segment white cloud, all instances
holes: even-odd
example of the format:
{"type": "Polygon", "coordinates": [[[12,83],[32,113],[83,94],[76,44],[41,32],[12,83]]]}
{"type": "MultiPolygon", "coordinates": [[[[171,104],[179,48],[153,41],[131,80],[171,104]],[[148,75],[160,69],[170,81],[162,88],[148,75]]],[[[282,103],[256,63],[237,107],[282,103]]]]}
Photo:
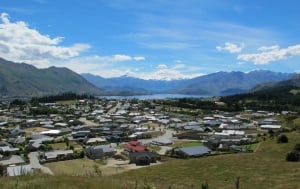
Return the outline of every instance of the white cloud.
{"type": "Polygon", "coordinates": [[[215,48],[219,51],[226,51],[230,53],[238,53],[242,51],[245,45],[243,44],[245,43],[242,43],[239,45],[233,43],[227,42],[226,42],[224,46],[218,46],[215,48]]]}
{"type": "Polygon", "coordinates": [[[300,45],[289,46],[289,47],[281,49],[278,45],[274,46],[266,47],[264,46],[259,48],[258,50],[263,51],[259,53],[246,54],[242,54],[238,55],[237,59],[239,60],[253,62],[256,64],[267,64],[271,62],[285,59],[291,57],[300,55],[300,45]]]}
{"type": "Polygon", "coordinates": [[[176,64],[174,65],[174,69],[182,69],[186,67],[186,65],[181,63],[176,64]]]}
{"type": "Polygon", "coordinates": [[[19,62],[27,62],[39,67],[45,67],[49,66],[51,61],[58,60],[63,60],[75,57],[80,55],[80,53],[90,48],[90,45],[86,44],[74,44],[70,46],[60,46],[59,44],[63,38],[59,37],[51,38],[50,36],[41,34],[36,30],[29,27],[26,23],[22,21],[14,22],[10,22],[8,13],[2,13],[0,17],[0,32],[0,56],[8,60],[19,62]]]}
{"type": "Polygon", "coordinates": [[[101,76],[106,78],[117,77],[124,75],[128,75],[134,77],[145,79],[164,80],[169,80],[182,79],[193,78],[204,74],[198,73],[191,74],[191,72],[195,72],[195,68],[190,68],[183,64],[177,64],[170,67],[165,64],[161,64],[157,65],[153,71],[141,71],[145,69],[136,67],[131,67],[131,68],[126,65],[120,64],[116,67],[113,61],[115,61],[114,56],[88,56],[84,57],[79,57],[73,58],[67,61],[64,61],[63,65],[78,73],[89,73],[101,76]]]}
{"type": "Polygon", "coordinates": [[[131,57],[127,55],[120,55],[119,54],[111,56],[113,57],[113,61],[119,62],[120,61],[127,61],[132,60],[132,57],[131,57]]]}
{"type": "Polygon", "coordinates": [[[137,61],[141,61],[145,60],[145,57],[139,56],[134,57],[132,58],[137,61]]]}
{"type": "Polygon", "coordinates": [[[164,64],[161,64],[157,66],[158,71],[159,70],[168,69],[168,66],[164,64]]]}
{"type": "Polygon", "coordinates": [[[6,13],[2,13],[0,17],[2,21],[4,24],[8,24],[10,22],[8,17],[10,16],[6,13]]]}
{"type": "Polygon", "coordinates": [[[263,46],[257,49],[260,51],[270,51],[279,50],[280,48],[280,46],[278,45],[275,45],[271,46],[263,46]]]}

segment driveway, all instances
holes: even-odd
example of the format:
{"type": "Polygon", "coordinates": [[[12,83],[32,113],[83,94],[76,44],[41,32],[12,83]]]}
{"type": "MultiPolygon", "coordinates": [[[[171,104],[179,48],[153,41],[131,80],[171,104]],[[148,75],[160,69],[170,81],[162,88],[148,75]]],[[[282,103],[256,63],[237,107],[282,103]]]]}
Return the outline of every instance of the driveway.
{"type": "Polygon", "coordinates": [[[52,175],[54,175],[52,171],[47,167],[42,166],[39,162],[38,156],[39,156],[38,152],[32,152],[28,154],[28,159],[29,157],[30,164],[33,169],[39,169],[44,173],[52,175]]]}

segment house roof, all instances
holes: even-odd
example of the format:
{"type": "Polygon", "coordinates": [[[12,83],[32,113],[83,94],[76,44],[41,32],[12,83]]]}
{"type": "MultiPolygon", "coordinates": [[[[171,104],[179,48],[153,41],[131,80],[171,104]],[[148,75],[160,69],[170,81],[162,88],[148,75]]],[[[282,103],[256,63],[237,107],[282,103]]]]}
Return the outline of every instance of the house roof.
{"type": "Polygon", "coordinates": [[[260,127],[263,129],[280,129],[281,127],[281,125],[261,125],[260,127]]]}
{"type": "Polygon", "coordinates": [[[44,131],[40,132],[40,134],[45,135],[49,134],[50,135],[56,135],[61,133],[61,131],[59,130],[47,130],[49,131],[44,131]]]}
{"type": "Polygon", "coordinates": [[[153,157],[154,158],[160,157],[158,156],[160,155],[155,152],[143,151],[139,152],[135,152],[129,153],[129,156],[130,160],[132,158],[137,158],[145,156],[147,156],[151,158],[153,157]]]}
{"type": "Polygon", "coordinates": [[[192,147],[185,147],[177,149],[175,150],[183,152],[184,153],[189,156],[201,156],[209,153],[211,150],[205,146],[196,146],[192,147]]]}
{"type": "Polygon", "coordinates": [[[92,148],[95,149],[103,149],[101,150],[105,153],[109,152],[113,152],[116,151],[115,148],[114,148],[109,145],[99,145],[101,146],[96,146],[92,148]]]}
{"type": "Polygon", "coordinates": [[[146,146],[140,145],[142,144],[138,141],[131,141],[127,144],[125,144],[125,148],[131,151],[140,152],[140,151],[144,151],[146,150],[146,146]]]}
{"type": "Polygon", "coordinates": [[[107,141],[106,138],[102,137],[99,137],[95,138],[91,138],[87,139],[86,143],[89,144],[90,143],[103,142],[107,141]]]}
{"type": "Polygon", "coordinates": [[[13,155],[9,156],[9,157],[5,159],[0,161],[0,165],[1,164],[5,166],[7,165],[20,164],[26,162],[21,158],[23,157],[16,155],[13,155]]]}
{"type": "Polygon", "coordinates": [[[132,141],[128,142],[129,145],[136,146],[142,144],[138,141],[132,141]]]}
{"type": "Polygon", "coordinates": [[[73,150],[55,150],[51,151],[45,152],[45,156],[47,159],[54,158],[55,158],[59,155],[73,154],[73,150]]]}

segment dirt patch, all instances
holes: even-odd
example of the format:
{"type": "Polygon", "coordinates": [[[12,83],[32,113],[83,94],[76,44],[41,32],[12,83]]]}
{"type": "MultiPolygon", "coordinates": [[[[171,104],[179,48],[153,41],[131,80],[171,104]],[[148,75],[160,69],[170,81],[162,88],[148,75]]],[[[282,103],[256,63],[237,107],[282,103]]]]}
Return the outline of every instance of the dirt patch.
{"type": "Polygon", "coordinates": [[[138,169],[150,166],[152,166],[156,165],[161,164],[161,162],[153,163],[147,166],[137,166],[134,164],[129,164],[129,162],[127,159],[126,161],[111,159],[107,159],[106,163],[107,164],[100,167],[103,176],[105,176],[112,175],[124,172],[135,169],[138,169]]]}
{"type": "Polygon", "coordinates": [[[49,131],[49,129],[40,127],[31,127],[33,128],[28,128],[24,129],[26,133],[27,132],[36,132],[49,131]]]}

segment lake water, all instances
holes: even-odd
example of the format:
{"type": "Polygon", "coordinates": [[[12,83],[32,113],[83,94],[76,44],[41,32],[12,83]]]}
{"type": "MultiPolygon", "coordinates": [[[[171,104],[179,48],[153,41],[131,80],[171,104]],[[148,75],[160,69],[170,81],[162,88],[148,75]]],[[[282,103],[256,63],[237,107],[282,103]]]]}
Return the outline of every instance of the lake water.
{"type": "Polygon", "coordinates": [[[135,99],[142,100],[159,99],[167,99],[190,98],[207,98],[212,96],[204,95],[193,95],[175,94],[153,94],[151,95],[142,95],[124,96],[98,96],[98,98],[113,99],[135,99]]]}

